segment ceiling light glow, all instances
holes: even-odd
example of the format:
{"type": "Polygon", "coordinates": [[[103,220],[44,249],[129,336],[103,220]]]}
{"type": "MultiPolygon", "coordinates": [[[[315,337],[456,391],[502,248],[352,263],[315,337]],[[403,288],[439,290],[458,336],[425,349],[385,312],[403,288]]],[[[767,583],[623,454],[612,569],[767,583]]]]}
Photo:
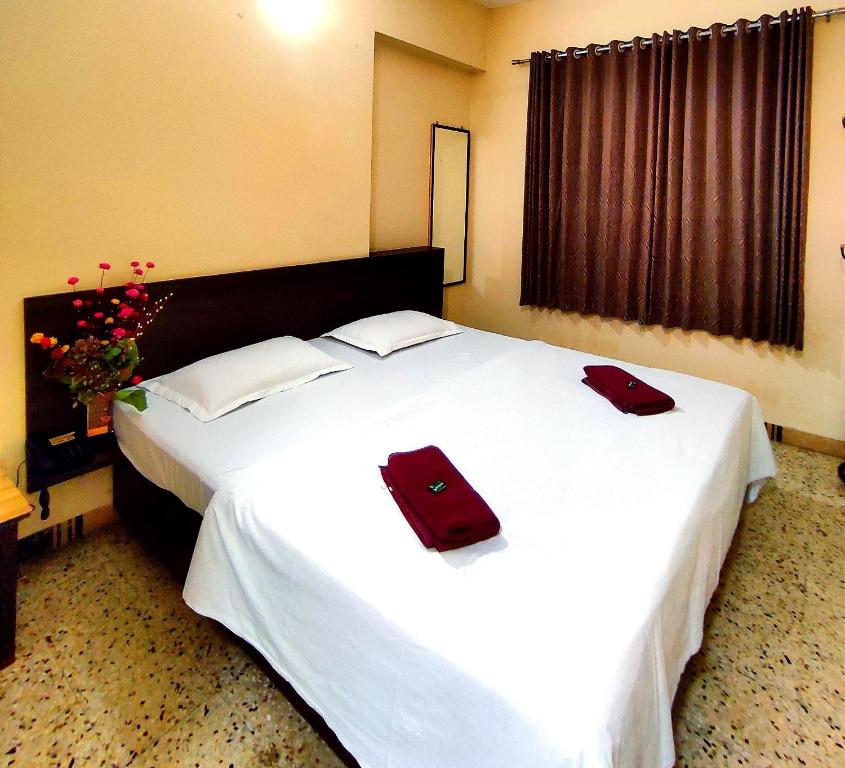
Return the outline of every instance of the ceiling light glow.
{"type": "Polygon", "coordinates": [[[324,0],[260,0],[260,5],[265,15],[277,30],[286,35],[295,36],[307,35],[317,27],[324,16],[325,6],[324,0]]]}

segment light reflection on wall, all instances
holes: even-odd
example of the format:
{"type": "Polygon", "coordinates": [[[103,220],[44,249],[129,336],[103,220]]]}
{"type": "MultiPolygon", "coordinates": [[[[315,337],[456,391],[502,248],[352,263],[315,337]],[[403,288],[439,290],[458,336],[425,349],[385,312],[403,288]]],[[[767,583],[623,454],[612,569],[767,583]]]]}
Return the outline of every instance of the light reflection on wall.
{"type": "Polygon", "coordinates": [[[325,0],[259,0],[262,11],[271,24],[283,35],[291,37],[309,36],[319,26],[325,14],[325,0]]]}

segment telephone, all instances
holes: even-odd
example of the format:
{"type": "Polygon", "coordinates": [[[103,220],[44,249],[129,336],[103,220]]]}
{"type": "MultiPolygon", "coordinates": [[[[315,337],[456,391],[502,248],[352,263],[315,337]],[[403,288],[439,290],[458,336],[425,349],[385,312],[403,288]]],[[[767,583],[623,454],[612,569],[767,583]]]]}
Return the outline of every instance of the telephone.
{"type": "Polygon", "coordinates": [[[35,474],[41,477],[74,469],[92,463],[94,459],[93,451],[87,441],[78,439],[73,432],[50,438],[44,435],[34,435],[26,442],[35,474]]]}

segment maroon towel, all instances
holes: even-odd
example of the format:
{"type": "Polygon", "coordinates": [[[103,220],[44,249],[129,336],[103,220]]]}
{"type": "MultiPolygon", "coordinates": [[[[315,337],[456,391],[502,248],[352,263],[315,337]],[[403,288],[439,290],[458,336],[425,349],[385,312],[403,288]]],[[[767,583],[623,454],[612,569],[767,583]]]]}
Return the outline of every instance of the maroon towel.
{"type": "Polygon", "coordinates": [[[609,400],[616,408],[625,413],[633,413],[637,415],[652,415],[672,410],[676,404],[671,397],[616,366],[601,365],[599,366],[584,366],[584,372],[588,375],[581,381],[609,400]]]}
{"type": "Polygon", "coordinates": [[[401,511],[425,547],[445,551],[475,543],[497,535],[500,529],[500,522],[486,503],[465,479],[438,447],[430,446],[413,451],[393,453],[388,457],[387,466],[380,467],[383,479],[401,511]]]}

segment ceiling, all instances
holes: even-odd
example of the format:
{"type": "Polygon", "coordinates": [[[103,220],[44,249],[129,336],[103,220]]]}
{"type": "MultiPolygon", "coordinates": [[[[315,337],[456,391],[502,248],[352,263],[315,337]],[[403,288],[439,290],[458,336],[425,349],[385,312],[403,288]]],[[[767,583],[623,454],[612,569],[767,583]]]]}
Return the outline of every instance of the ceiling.
{"type": "Polygon", "coordinates": [[[516,3],[523,0],[475,0],[482,5],[489,8],[499,7],[516,3]]]}

